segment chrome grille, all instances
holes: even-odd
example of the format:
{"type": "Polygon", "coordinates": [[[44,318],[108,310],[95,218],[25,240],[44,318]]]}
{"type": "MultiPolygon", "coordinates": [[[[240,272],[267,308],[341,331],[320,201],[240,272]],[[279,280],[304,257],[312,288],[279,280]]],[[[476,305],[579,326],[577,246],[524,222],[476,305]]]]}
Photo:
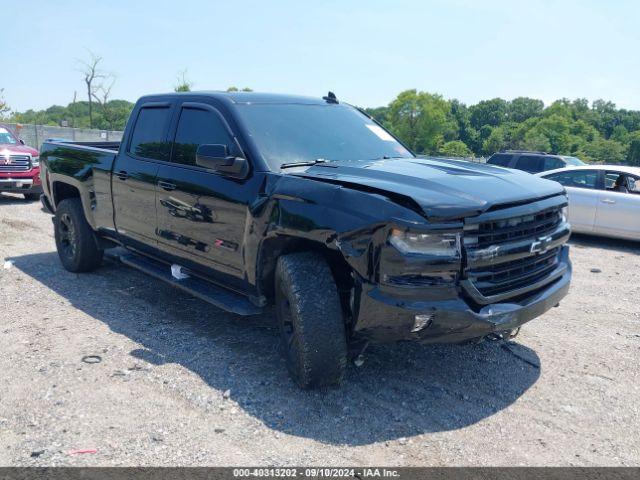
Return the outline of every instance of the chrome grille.
{"type": "Polygon", "coordinates": [[[465,229],[465,245],[473,246],[475,248],[481,248],[527,238],[532,238],[541,236],[554,230],[561,222],[561,208],[553,207],[534,214],[490,221],[474,225],[469,229],[465,229]]]}
{"type": "Polygon", "coordinates": [[[467,275],[481,294],[487,297],[500,294],[517,289],[542,279],[554,270],[557,265],[560,248],[558,247],[544,253],[508,262],[495,264],[475,270],[470,270],[467,275]]]}
{"type": "Polygon", "coordinates": [[[557,242],[548,249],[542,245],[553,236],[567,228],[566,232],[559,235],[568,235],[568,226],[563,224],[562,209],[563,205],[558,202],[551,206],[545,201],[537,212],[533,205],[525,205],[527,213],[514,216],[502,216],[491,211],[484,222],[481,216],[477,221],[468,223],[464,228],[464,244],[467,255],[466,278],[483,298],[482,301],[487,303],[497,298],[502,299],[511,298],[527,287],[543,281],[549,276],[551,282],[559,265],[561,248],[557,242]],[[539,249],[534,249],[537,243],[539,249]]]}
{"type": "Polygon", "coordinates": [[[29,155],[11,155],[8,159],[8,163],[6,157],[0,157],[0,172],[16,172],[27,171],[31,169],[31,164],[29,155]]]}

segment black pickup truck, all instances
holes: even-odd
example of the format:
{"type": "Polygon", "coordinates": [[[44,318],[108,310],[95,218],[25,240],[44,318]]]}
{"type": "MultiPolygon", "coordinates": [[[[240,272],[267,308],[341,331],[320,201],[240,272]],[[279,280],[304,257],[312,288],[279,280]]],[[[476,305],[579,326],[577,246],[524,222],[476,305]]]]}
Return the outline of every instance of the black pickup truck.
{"type": "Polygon", "coordinates": [[[343,379],[348,357],[370,342],[418,341],[428,343],[457,343],[512,336],[522,324],[555,307],[568,291],[571,271],[566,243],[571,231],[563,213],[568,200],[560,184],[517,171],[457,160],[417,158],[392,135],[358,109],[338,101],[333,94],[320,98],[252,93],[203,92],[146,96],[137,101],[120,144],[53,141],[44,143],[41,154],[44,207],[54,215],[55,240],[63,267],[73,272],[89,271],[100,266],[106,248],[124,263],[166,281],[221,308],[242,315],[255,315],[274,304],[286,363],[294,380],[304,389],[335,384],[343,379]]]}

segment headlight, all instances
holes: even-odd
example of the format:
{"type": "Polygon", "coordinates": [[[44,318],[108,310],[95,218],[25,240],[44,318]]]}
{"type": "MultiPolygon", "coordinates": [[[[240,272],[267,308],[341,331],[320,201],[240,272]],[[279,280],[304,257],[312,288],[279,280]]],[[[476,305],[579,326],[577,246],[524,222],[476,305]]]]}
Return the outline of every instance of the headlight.
{"type": "Polygon", "coordinates": [[[561,222],[563,222],[563,223],[568,221],[568,207],[566,206],[561,209],[561,222]]]}
{"type": "Polygon", "coordinates": [[[460,256],[460,233],[414,233],[397,229],[393,229],[388,240],[392,245],[403,254],[419,254],[446,257],[456,257],[460,256]]]}
{"type": "Polygon", "coordinates": [[[39,156],[35,156],[31,158],[31,163],[33,168],[34,167],[39,166],[39,156]]]}

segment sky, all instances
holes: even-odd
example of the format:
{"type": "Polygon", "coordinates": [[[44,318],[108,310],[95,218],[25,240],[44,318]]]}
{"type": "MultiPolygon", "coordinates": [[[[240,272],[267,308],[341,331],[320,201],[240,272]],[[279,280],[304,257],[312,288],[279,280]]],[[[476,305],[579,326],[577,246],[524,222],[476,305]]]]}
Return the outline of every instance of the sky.
{"type": "Polygon", "coordinates": [[[468,104],[496,97],[511,99],[522,95],[541,99],[547,104],[560,97],[610,100],[624,108],[640,110],[640,2],[620,0],[602,1],[517,1],[465,0],[331,1],[287,0],[283,1],[129,0],[2,0],[3,26],[0,30],[0,86],[9,105],[18,111],[70,104],[76,91],[80,100],[86,97],[79,61],[89,57],[89,50],[102,57],[101,68],[117,77],[111,96],[133,101],[143,94],[172,91],[180,71],[186,70],[195,90],[220,90],[230,86],[249,87],[257,91],[323,96],[330,90],[349,103],[369,108],[388,104],[400,91],[412,88],[456,98],[468,104]]]}

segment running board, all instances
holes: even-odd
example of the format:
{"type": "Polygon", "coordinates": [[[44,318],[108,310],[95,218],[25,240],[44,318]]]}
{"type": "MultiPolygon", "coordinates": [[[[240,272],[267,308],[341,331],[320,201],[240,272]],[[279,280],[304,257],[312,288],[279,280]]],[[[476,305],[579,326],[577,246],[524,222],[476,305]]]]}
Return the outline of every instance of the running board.
{"type": "Polygon", "coordinates": [[[246,297],[195,277],[178,280],[171,275],[171,266],[125,250],[117,247],[113,252],[106,251],[110,258],[114,258],[127,265],[172,285],[190,294],[219,308],[235,314],[245,316],[263,313],[263,309],[255,305],[246,297]]]}

